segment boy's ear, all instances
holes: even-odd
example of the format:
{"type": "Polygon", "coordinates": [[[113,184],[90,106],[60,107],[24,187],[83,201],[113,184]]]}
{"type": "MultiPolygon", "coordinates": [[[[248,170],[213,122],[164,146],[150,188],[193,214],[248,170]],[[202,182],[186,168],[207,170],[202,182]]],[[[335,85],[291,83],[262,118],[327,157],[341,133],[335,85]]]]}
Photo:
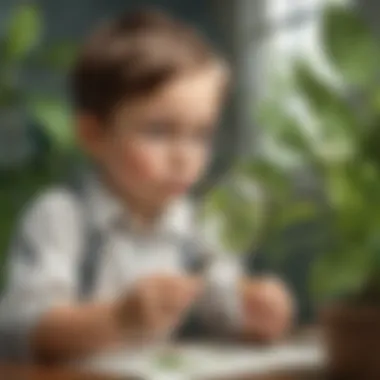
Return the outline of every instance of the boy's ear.
{"type": "Polygon", "coordinates": [[[98,118],[93,115],[85,113],[80,113],[82,114],[77,114],[76,119],[77,129],[76,127],[77,138],[83,150],[87,153],[93,155],[98,155],[100,152],[101,145],[104,140],[104,131],[100,122],[98,118]]]}

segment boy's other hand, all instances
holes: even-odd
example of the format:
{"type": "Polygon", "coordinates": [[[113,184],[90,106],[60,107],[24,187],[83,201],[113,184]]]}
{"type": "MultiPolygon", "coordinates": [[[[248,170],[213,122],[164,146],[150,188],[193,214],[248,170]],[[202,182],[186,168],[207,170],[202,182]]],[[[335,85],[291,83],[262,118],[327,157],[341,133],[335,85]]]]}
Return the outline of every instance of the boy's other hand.
{"type": "Polygon", "coordinates": [[[267,341],[271,341],[279,339],[288,331],[292,324],[295,310],[293,299],[290,293],[282,282],[276,279],[265,279],[249,280],[242,281],[242,293],[244,320],[243,337],[250,339],[255,339],[267,341]]]}
{"type": "Polygon", "coordinates": [[[151,337],[167,333],[178,325],[188,309],[193,304],[201,289],[201,284],[200,280],[193,277],[177,276],[162,276],[158,275],[147,278],[138,282],[134,288],[124,297],[118,301],[115,309],[118,323],[129,333],[134,334],[139,337],[151,337]]]}

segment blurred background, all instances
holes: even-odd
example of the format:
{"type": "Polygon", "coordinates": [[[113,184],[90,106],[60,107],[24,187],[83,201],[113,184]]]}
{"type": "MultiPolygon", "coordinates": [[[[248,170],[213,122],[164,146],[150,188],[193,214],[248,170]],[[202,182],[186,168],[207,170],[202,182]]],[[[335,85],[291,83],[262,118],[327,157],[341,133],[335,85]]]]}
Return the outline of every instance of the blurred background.
{"type": "Polygon", "coordinates": [[[5,264],[5,251],[16,219],[25,203],[40,189],[61,177],[74,166],[78,157],[72,135],[72,119],[67,81],[67,75],[83,37],[101,21],[122,11],[143,5],[158,6],[196,25],[224,52],[234,67],[236,83],[228,106],[215,157],[215,163],[206,182],[209,210],[215,217],[230,216],[225,224],[228,247],[247,254],[244,258],[251,272],[276,272],[288,280],[299,300],[301,320],[307,322],[313,319],[319,295],[332,295],[359,287],[373,262],[377,248],[373,233],[370,237],[365,231],[376,231],[380,225],[376,210],[379,205],[376,145],[372,127],[379,120],[380,92],[376,86],[379,57],[376,35],[380,31],[377,16],[380,10],[380,3],[368,0],[358,2],[318,0],[96,0],[34,1],[0,0],[0,261],[5,264]]]}

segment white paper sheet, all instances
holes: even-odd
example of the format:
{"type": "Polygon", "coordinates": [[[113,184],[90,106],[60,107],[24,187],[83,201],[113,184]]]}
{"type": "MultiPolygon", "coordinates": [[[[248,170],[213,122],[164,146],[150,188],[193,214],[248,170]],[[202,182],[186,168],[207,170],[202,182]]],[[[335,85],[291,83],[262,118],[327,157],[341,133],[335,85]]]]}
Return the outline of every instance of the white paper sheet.
{"type": "Polygon", "coordinates": [[[242,347],[200,344],[188,345],[180,345],[175,348],[175,356],[180,363],[170,370],[159,365],[159,357],[163,353],[162,348],[154,348],[136,351],[127,350],[99,355],[77,364],[81,370],[93,372],[99,374],[105,374],[123,376],[130,376],[145,380],[188,380],[211,379],[216,377],[261,374],[277,370],[319,368],[324,365],[324,354],[322,346],[319,342],[302,342],[285,344],[268,347],[242,347]]]}

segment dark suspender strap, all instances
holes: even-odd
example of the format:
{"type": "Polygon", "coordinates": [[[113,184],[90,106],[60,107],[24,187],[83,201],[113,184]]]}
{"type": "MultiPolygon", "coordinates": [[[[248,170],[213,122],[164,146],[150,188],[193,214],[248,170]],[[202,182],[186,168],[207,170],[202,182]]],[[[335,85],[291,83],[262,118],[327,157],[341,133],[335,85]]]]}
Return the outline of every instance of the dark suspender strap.
{"type": "Polygon", "coordinates": [[[182,256],[183,264],[189,274],[202,275],[208,267],[213,258],[212,252],[208,252],[207,246],[200,241],[195,238],[184,240],[181,244],[181,252],[182,256]]]}
{"type": "MultiPolygon", "coordinates": [[[[204,248],[200,242],[193,239],[187,239],[181,242],[181,252],[183,263],[187,273],[194,275],[202,275],[206,269],[208,264],[208,257],[204,251],[204,248]]],[[[192,339],[206,336],[207,331],[197,309],[197,305],[195,305],[190,312],[179,328],[176,333],[176,338],[181,340],[192,339]]]]}
{"type": "Polygon", "coordinates": [[[77,284],[78,299],[83,300],[89,299],[93,294],[98,277],[98,273],[100,268],[102,244],[103,238],[101,233],[93,224],[90,218],[83,189],[83,181],[74,180],[69,183],[69,188],[76,197],[79,205],[82,209],[83,223],[84,230],[82,236],[81,261],[78,267],[77,284]]]}
{"type": "Polygon", "coordinates": [[[89,299],[93,294],[96,284],[101,260],[102,238],[100,232],[93,228],[87,228],[87,232],[85,235],[84,245],[82,253],[82,261],[79,267],[78,282],[78,295],[81,300],[89,299]]]}

